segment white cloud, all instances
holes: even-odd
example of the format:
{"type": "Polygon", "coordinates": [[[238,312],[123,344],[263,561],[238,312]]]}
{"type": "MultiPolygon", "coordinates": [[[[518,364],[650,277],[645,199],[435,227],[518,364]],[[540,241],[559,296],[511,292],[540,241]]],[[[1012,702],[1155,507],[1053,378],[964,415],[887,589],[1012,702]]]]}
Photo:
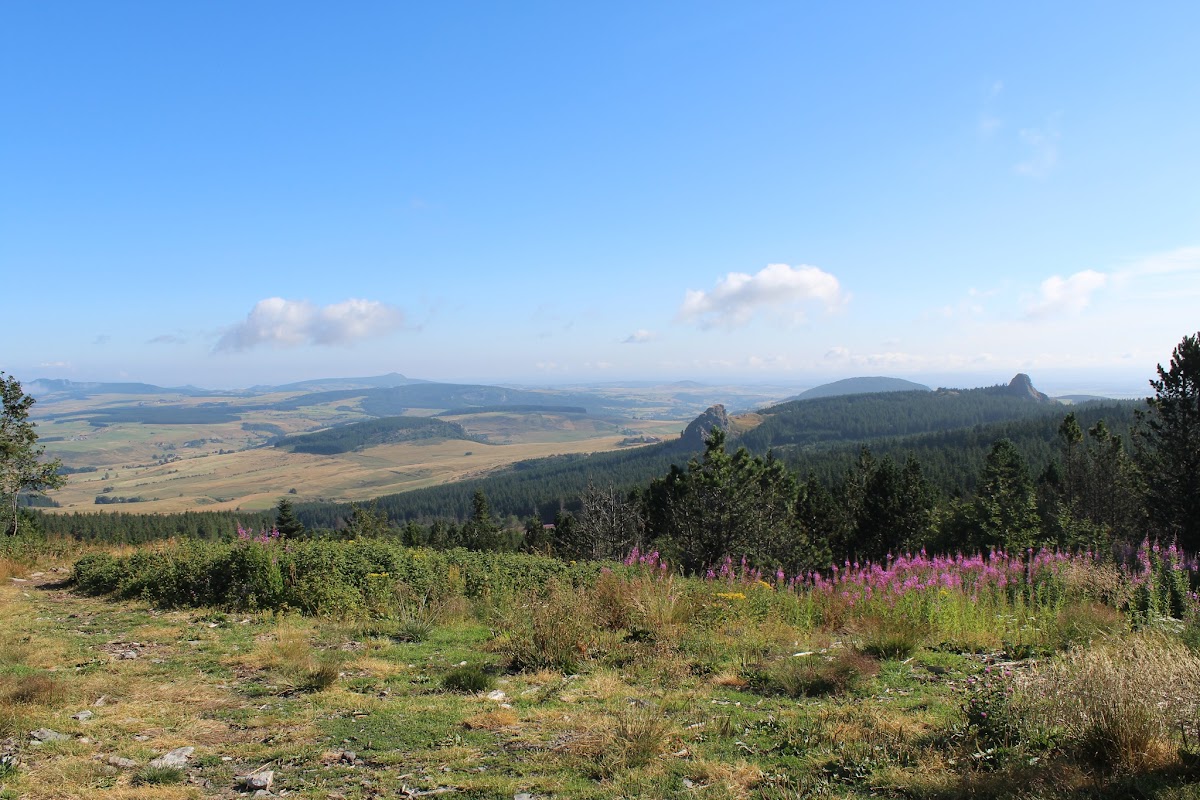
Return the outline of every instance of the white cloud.
{"type": "Polygon", "coordinates": [[[38,367],[47,368],[68,368],[72,365],[67,361],[47,361],[45,362],[40,362],[38,367]]]}
{"type": "Polygon", "coordinates": [[[1165,275],[1190,272],[1200,272],[1200,246],[1178,248],[1162,253],[1152,255],[1139,261],[1127,268],[1113,273],[1114,281],[1119,284],[1141,276],[1152,275],[1165,275]]]}
{"type": "Polygon", "coordinates": [[[1063,313],[1078,314],[1088,306],[1094,293],[1108,285],[1109,275],[1092,270],[1086,270],[1076,273],[1067,278],[1055,275],[1042,282],[1038,299],[1027,308],[1027,316],[1033,318],[1042,318],[1063,313]]]}
{"type": "Polygon", "coordinates": [[[250,349],[261,344],[288,347],[303,345],[343,345],[391,332],[403,324],[403,314],[400,309],[378,301],[352,299],[322,307],[307,301],[296,301],[273,297],[259,301],[249,313],[246,320],[226,330],[218,340],[214,349],[218,351],[238,351],[250,349]]]}
{"type": "Polygon", "coordinates": [[[1053,122],[1042,128],[1027,128],[1019,131],[1019,136],[1027,151],[1026,158],[1017,164],[1015,168],[1019,174],[1038,178],[1046,176],[1057,166],[1059,155],[1059,143],[1061,135],[1053,122]]]}
{"type": "Polygon", "coordinates": [[[678,315],[681,320],[695,321],[703,328],[733,328],[746,324],[761,311],[791,312],[794,318],[802,318],[801,305],[810,302],[823,303],[827,310],[832,310],[847,301],[836,277],[816,267],[805,265],[794,267],[784,264],[770,264],[753,276],[733,271],[720,280],[710,292],[688,290],[678,315]]]}
{"type": "Polygon", "coordinates": [[[851,355],[851,351],[847,348],[843,346],[835,346],[825,353],[824,358],[829,361],[845,361],[849,359],[851,355]]]}
{"type": "Polygon", "coordinates": [[[645,329],[639,329],[628,336],[622,342],[626,344],[642,344],[650,342],[656,339],[657,335],[653,332],[645,329]]]}
{"type": "Polygon", "coordinates": [[[156,336],[147,341],[148,344],[181,344],[186,343],[186,339],[176,335],[170,334],[164,334],[162,335],[156,336]]]}

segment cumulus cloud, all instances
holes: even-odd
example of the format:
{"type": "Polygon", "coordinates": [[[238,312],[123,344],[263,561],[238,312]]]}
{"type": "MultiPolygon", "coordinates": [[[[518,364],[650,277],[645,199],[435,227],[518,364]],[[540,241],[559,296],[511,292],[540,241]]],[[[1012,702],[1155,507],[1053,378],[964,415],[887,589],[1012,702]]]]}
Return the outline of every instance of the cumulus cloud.
{"type": "Polygon", "coordinates": [[[762,311],[789,313],[795,318],[802,318],[802,305],[816,301],[831,310],[847,301],[836,277],[816,267],[805,265],[793,267],[786,264],[771,264],[754,275],[732,272],[720,279],[711,291],[688,290],[678,315],[681,320],[697,322],[702,328],[734,328],[745,324],[762,311]]]}
{"type": "Polygon", "coordinates": [[[651,342],[657,337],[654,332],[644,329],[640,329],[627,336],[622,343],[631,344],[641,344],[651,342]]]}
{"type": "Polygon", "coordinates": [[[1108,275],[1092,270],[1084,270],[1065,278],[1055,275],[1042,282],[1038,299],[1027,308],[1027,317],[1040,318],[1062,314],[1079,314],[1089,305],[1094,294],[1108,285],[1109,279],[1108,275]]]}
{"type": "Polygon", "coordinates": [[[250,349],[263,344],[286,347],[305,345],[344,345],[389,333],[403,324],[403,314],[400,309],[378,301],[352,299],[325,306],[319,306],[307,301],[297,301],[274,297],[257,302],[244,321],[226,330],[217,341],[215,351],[238,351],[250,349]]]}

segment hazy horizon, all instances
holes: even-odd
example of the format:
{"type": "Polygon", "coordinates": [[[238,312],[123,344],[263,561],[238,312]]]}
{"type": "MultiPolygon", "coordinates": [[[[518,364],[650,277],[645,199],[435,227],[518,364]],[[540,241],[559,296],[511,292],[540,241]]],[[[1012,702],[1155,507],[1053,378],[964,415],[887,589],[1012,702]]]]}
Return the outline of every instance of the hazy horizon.
{"type": "MultiPolygon", "coordinates": [[[[766,379],[730,380],[719,377],[699,378],[626,378],[607,377],[595,380],[563,381],[506,379],[493,376],[467,376],[432,379],[423,376],[401,373],[407,378],[449,384],[472,384],[551,389],[565,389],[590,387],[663,386],[679,383],[695,383],[705,387],[737,387],[750,390],[756,387],[787,388],[799,392],[848,378],[863,377],[902,377],[879,374],[869,374],[838,376],[785,377],[774,380],[766,379]]],[[[1119,399],[1151,396],[1147,377],[1139,382],[1137,378],[1086,381],[1062,377],[1039,381],[1036,376],[1030,376],[1036,389],[1053,396],[1091,394],[1119,399]]],[[[83,383],[143,383],[168,389],[190,387],[204,390],[237,392],[257,387],[272,387],[326,380],[343,380],[379,377],[399,371],[390,370],[369,374],[347,374],[311,375],[283,380],[259,382],[241,385],[206,384],[195,381],[167,382],[126,378],[99,378],[76,381],[83,383]]],[[[907,380],[932,388],[974,388],[1008,383],[1014,375],[1003,377],[979,373],[958,373],[939,376],[903,376],[907,380]]],[[[44,374],[23,380],[27,389],[39,380],[56,380],[44,374]]]]}

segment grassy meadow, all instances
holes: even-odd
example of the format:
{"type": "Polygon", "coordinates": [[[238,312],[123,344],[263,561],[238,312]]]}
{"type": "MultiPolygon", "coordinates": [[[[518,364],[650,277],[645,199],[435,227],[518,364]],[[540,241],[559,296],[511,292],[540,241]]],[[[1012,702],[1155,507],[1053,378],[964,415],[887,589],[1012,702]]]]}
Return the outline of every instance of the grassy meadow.
{"type": "Polygon", "coordinates": [[[1126,566],[1065,554],[932,559],[920,555],[798,576],[762,575],[730,560],[705,578],[681,578],[655,554],[632,554],[626,563],[572,564],[533,556],[405,549],[389,542],[285,542],[251,535],[231,543],[170,542],[153,548],[78,551],[50,546],[10,549],[0,568],[0,798],[239,797],[244,776],[272,771],[275,794],[309,798],[417,797],[732,798],[1200,797],[1200,657],[1193,563],[1169,550],[1146,549],[1126,566]],[[151,760],[177,747],[195,748],[179,768],[151,767],[151,760]],[[43,727],[67,738],[38,745],[29,734],[43,727]]]}
{"type": "MultiPolygon", "coordinates": [[[[95,469],[70,475],[66,486],[53,495],[60,511],[130,510],[146,513],[198,510],[264,510],[295,488],[298,501],[323,499],[337,502],[356,501],[478,476],[518,461],[560,454],[586,453],[615,449],[630,432],[664,437],[677,435],[683,422],[658,419],[613,419],[574,414],[497,412],[446,417],[482,440],[433,440],[384,445],[336,455],[291,453],[268,446],[273,436],[318,430],[345,423],[374,419],[357,408],[358,400],[340,400],[288,410],[261,408],[290,399],[290,394],[221,399],[239,416],[236,420],[168,425],[123,421],[93,426],[87,419],[91,413],[128,409],[129,397],[107,396],[58,402],[44,407],[37,427],[49,454],[72,468],[95,469]],[[96,504],[97,496],[142,499],[135,503],[96,504]]],[[[203,410],[213,399],[153,395],[139,403],[178,410],[203,410]]],[[[409,414],[428,417],[441,409],[409,409],[409,414]]]]}

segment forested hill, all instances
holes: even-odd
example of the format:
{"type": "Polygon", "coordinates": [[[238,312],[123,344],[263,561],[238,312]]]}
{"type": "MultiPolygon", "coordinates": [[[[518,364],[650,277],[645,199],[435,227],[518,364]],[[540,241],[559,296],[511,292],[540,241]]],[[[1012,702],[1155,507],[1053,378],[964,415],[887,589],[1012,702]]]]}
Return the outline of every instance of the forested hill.
{"type": "Polygon", "coordinates": [[[459,424],[434,418],[420,417],[389,417],[343,425],[318,432],[289,436],[278,441],[275,446],[292,452],[325,455],[332,455],[372,446],[415,440],[434,439],[473,439],[459,424]]]}
{"type": "Polygon", "coordinates": [[[367,414],[383,417],[401,414],[411,408],[432,409],[457,409],[483,407],[488,408],[555,405],[599,409],[605,408],[626,409],[635,406],[636,401],[571,391],[518,389],[496,386],[435,383],[427,382],[393,387],[345,389],[314,392],[279,402],[269,407],[278,410],[287,410],[354,398],[362,398],[360,408],[367,414]]]}
{"type": "MultiPolygon", "coordinates": [[[[887,393],[791,402],[763,410],[761,425],[729,441],[732,448],[742,446],[759,455],[771,450],[797,472],[831,482],[841,478],[864,446],[900,461],[913,454],[921,461],[932,484],[947,494],[969,493],[990,446],[999,438],[1012,438],[1036,471],[1044,467],[1055,453],[1058,427],[1067,413],[1073,410],[1085,430],[1102,418],[1117,435],[1127,434],[1137,402],[1115,402],[1067,407],[1017,398],[998,387],[977,390],[887,393]]],[[[481,478],[379,498],[377,506],[394,520],[441,516],[464,518],[470,513],[474,490],[484,491],[496,513],[526,517],[535,512],[550,520],[560,507],[573,508],[589,484],[629,489],[643,486],[703,450],[702,442],[682,439],[634,450],[531,460],[481,478]]],[[[349,515],[349,506],[301,506],[301,518],[311,526],[330,526],[349,515]]]]}
{"type": "MultiPolygon", "coordinates": [[[[484,491],[493,510],[501,516],[512,515],[523,518],[535,514],[552,521],[559,508],[574,508],[588,485],[618,487],[625,490],[641,485],[668,471],[673,463],[683,464],[695,453],[681,448],[677,440],[669,442],[626,450],[556,456],[519,462],[487,476],[377,498],[373,504],[395,522],[411,519],[440,518],[466,519],[471,514],[473,494],[477,490],[484,491]]],[[[351,504],[297,504],[297,515],[309,527],[336,527],[351,516],[351,504]]]]}
{"type": "Polygon", "coordinates": [[[1020,376],[1007,386],[965,390],[941,389],[934,392],[918,391],[847,395],[809,400],[794,400],[761,411],[762,423],[739,438],[739,443],[754,451],[850,441],[865,441],[882,437],[897,437],[1056,414],[1060,417],[1066,413],[1062,406],[1037,399],[1023,389],[1027,376],[1020,376]]]}
{"type": "Polygon", "coordinates": [[[856,377],[837,381],[812,388],[796,396],[793,400],[806,400],[848,395],[900,391],[932,391],[928,386],[903,379],[884,377],[856,377]]]}

